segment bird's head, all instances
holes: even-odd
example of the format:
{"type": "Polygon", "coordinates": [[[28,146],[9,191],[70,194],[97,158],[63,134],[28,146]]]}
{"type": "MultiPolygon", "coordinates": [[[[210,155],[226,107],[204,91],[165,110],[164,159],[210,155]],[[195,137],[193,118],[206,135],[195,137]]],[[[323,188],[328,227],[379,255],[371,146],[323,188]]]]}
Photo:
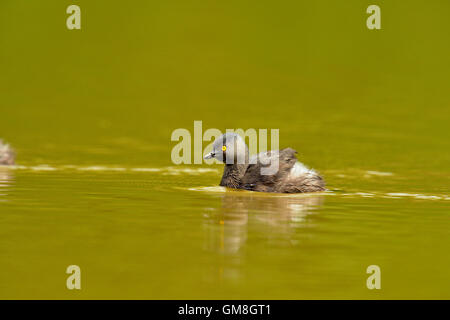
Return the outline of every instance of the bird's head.
{"type": "Polygon", "coordinates": [[[222,135],[215,140],[213,144],[213,150],[209,153],[204,156],[204,159],[209,159],[214,158],[227,164],[244,164],[248,159],[248,150],[247,146],[241,136],[235,133],[229,132],[222,135]]]}

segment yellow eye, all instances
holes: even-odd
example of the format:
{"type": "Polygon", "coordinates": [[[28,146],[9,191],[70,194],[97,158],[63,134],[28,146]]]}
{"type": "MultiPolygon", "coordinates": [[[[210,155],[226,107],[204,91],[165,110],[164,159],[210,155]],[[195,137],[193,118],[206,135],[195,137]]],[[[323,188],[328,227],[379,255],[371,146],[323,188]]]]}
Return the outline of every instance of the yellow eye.
{"type": "Polygon", "coordinates": [[[226,151],[227,147],[226,149],[226,146],[222,146],[222,151],[226,151]]]}

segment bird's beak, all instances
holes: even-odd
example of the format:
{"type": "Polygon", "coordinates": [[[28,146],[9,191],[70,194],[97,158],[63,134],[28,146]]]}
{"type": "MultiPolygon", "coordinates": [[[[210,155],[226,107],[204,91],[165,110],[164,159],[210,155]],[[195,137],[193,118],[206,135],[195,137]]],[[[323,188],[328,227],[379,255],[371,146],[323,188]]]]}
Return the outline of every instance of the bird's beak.
{"type": "Polygon", "coordinates": [[[210,153],[209,153],[204,156],[204,159],[210,159],[214,157],[214,153],[212,152],[210,153]]]}

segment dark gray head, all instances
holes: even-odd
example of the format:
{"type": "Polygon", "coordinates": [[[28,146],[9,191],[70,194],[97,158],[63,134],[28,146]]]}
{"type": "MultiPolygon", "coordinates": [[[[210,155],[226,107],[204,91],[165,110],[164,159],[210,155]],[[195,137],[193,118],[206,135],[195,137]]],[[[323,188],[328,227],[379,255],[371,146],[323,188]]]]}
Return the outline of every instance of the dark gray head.
{"type": "Polygon", "coordinates": [[[231,132],[227,132],[215,140],[213,144],[213,150],[209,154],[205,155],[204,159],[208,159],[215,158],[227,164],[243,164],[247,162],[248,158],[248,149],[244,141],[241,136],[235,133],[231,132]]]}

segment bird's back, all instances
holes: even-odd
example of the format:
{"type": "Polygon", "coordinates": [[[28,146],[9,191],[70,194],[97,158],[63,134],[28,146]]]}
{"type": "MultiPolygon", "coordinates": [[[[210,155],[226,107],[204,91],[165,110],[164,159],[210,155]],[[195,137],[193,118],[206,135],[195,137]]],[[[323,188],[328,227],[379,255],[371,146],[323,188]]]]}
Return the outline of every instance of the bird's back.
{"type": "Polygon", "coordinates": [[[286,148],[278,151],[267,151],[254,156],[250,159],[250,163],[242,179],[240,187],[243,189],[262,192],[300,193],[305,192],[325,191],[325,184],[320,175],[313,170],[307,168],[297,160],[295,150],[290,148],[286,148]],[[271,165],[276,165],[278,160],[278,170],[274,170],[274,173],[270,172],[271,165]],[[269,174],[263,174],[264,170],[269,174]]]}

